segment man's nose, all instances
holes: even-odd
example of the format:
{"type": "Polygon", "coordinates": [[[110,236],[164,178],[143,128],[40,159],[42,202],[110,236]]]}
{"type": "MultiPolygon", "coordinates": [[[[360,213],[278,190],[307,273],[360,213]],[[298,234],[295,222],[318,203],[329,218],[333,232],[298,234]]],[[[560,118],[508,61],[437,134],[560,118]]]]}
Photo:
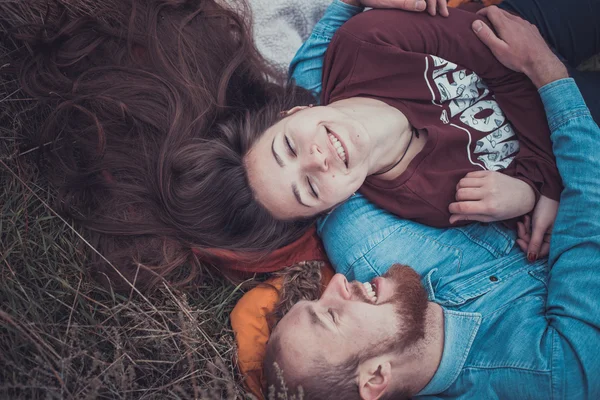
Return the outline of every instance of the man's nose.
{"type": "Polygon", "coordinates": [[[312,144],[309,149],[309,153],[306,161],[307,167],[311,169],[315,169],[323,172],[327,172],[329,167],[329,160],[327,155],[325,151],[316,144],[312,144]]]}
{"type": "Polygon", "coordinates": [[[338,273],[333,276],[324,292],[323,293],[322,298],[340,298],[346,300],[350,300],[352,295],[350,286],[347,280],[344,275],[338,273]]]}

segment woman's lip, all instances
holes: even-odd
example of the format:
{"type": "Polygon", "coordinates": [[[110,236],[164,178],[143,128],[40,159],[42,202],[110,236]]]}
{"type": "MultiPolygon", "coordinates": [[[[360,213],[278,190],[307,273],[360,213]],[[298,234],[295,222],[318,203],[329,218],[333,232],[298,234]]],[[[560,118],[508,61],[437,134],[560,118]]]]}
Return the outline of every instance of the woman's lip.
{"type": "Polygon", "coordinates": [[[328,133],[333,135],[340,143],[345,153],[346,158],[346,162],[344,163],[337,151],[333,145],[330,140],[329,142],[333,148],[334,152],[342,162],[345,166],[349,166],[349,153],[347,148],[344,142],[340,137],[338,134],[331,130],[327,129],[328,133]]]}

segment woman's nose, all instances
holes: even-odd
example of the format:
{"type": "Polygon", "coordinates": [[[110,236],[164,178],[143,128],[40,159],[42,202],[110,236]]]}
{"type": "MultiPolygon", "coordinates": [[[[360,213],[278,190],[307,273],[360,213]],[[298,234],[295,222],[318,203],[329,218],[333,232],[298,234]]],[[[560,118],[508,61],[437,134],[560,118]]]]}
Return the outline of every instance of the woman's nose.
{"type": "Polygon", "coordinates": [[[309,149],[309,154],[307,158],[307,163],[310,168],[314,168],[323,172],[327,172],[329,165],[329,161],[327,155],[321,149],[317,144],[312,144],[309,149]]]}
{"type": "Polygon", "coordinates": [[[338,273],[332,278],[327,287],[323,293],[322,298],[326,298],[330,299],[335,298],[339,299],[350,300],[352,295],[348,282],[344,275],[338,273]]]}

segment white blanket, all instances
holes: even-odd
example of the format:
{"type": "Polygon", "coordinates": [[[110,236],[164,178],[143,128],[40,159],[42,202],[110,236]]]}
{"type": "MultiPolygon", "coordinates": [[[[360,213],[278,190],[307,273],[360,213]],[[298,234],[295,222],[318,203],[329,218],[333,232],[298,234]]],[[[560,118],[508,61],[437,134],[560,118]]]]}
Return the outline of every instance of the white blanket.
{"type": "Polygon", "coordinates": [[[256,42],[259,51],[282,72],[286,72],[290,62],[298,49],[311,33],[312,29],[321,17],[332,0],[249,0],[254,19],[253,23],[254,35],[256,42]]]}

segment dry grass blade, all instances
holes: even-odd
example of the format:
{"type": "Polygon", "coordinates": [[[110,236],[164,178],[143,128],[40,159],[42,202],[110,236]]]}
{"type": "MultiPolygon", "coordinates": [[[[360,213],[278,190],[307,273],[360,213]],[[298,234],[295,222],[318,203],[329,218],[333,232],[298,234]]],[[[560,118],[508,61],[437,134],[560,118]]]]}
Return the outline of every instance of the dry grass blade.
{"type": "Polygon", "coordinates": [[[151,294],[142,294],[132,289],[132,295],[127,297],[103,289],[87,277],[86,256],[91,251],[82,232],[50,209],[55,194],[40,174],[34,161],[35,151],[23,155],[21,143],[20,121],[28,104],[18,100],[19,93],[11,83],[0,81],[0,99],[8,98],[0,104],[0,126],[4,132],[0,141],[0,399],[219,399],[248,398],[232,363],[234,341],[228,318],[230,311],[241,294],[240,289],[217,277],[211,276],[196,290],[185,294],[166,286],[151,294]]]}

